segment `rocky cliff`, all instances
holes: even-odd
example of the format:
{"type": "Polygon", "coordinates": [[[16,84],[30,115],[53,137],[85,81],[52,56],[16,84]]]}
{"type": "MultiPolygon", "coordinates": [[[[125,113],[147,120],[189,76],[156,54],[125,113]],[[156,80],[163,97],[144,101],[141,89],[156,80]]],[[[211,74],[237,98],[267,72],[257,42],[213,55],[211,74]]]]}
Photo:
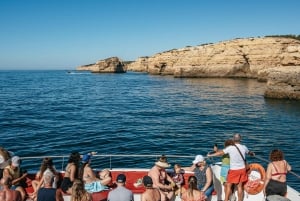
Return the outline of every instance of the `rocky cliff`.
{"type": "Polygon", "coordinates": [[[94,73],[125,73],[126,71],[126,69],[124,63],[117,57],[112,57],[106,59],[97,61],[95,64],[86,65],[78,67],[77,68],[76,70],[85,70],[90,71],[94,73]]]}
{"type": "Polygon", "coordinates": [[[238,39],[220,42],[215,44],[207,44],[179,49],[172,50],[156,54],[150,57],[142,57],[127,66],[127,70],[147,72],[151,74],[162,75],[171,75],[182,78],[187,77],[191,78],[210,77],[223,77],[246,78],[256,78],[262,81],[267,81],[268,89],[265,94],[267,97],[280,98],[287,98],[300,99],[300,79],[299,75],[300,71],[300,41],[288,38],[268,37],[256,38],[238,39]],[[283,83],[285,83],[286,87],[283,87],[283,83]],[[287,80],[293,80],[291,83],[287,80]],[[288,93],[284,92],[289,89],[288,93]]]}

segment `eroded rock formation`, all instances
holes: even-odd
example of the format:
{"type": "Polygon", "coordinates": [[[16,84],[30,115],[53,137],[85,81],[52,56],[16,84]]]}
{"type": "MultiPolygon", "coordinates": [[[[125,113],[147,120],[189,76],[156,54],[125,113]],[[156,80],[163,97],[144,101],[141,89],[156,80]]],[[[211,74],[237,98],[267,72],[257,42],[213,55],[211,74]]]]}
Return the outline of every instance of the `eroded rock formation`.
{"type": "Polygon", "coordinates": [[[97,61],[95,64],[86,65],[78,67],[76,70],[86,70],[90,71],[94,73],[125,73],[126,71],[124,63],[117,57],[112,57],[106,59],[97,61]]]}
{"type": "Polygon", "coordinates": [[[212,44],[208,44],[172,50],[156,54],[150,57],[140,57],[134,62],[128,65],[127,70],[147,72],[151,74],[164,75],[171,75],[182,78],[186,77],[190,78],[211,77],[249,78],[255,78],[261,81],[267,81],[268,89],[265,94],[266,97],[300,99],[300,80],[299,76],[294,76],[299,73],[300,61],[300,41],[288,38],[268,37],[256,38],[238,39],[212,44]],[[293,80],[292,84],[289,80],[293,80]]]}

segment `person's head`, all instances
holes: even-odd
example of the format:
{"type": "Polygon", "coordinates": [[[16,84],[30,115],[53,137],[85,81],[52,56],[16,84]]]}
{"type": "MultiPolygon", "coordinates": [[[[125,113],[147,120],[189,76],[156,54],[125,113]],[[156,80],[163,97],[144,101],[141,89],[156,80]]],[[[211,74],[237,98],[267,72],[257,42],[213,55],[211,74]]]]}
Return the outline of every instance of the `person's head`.
{"type": "Polygon", "coordinates": [[[153,186],[153,182],[151,177],[149,176],[144,176],[143,179],[143,184],[147,189],[147,187],[150,188],[153,186]]]}
{"type": "Polygon", "coordinates": [[[83,196],[86,192],[86,190],[85,190],[83,181],[79,179],[75,179],[72,186],[72,200],[75,201],[73,200],[78,201],[80,201],[83,196]]]}
{"type": "Polygon", "coordinates": [[[19,167],[21,162],[20,158],[17,156],[13,156],[15,157],[12,157],[11,161],[11,165],[12,169],[15,169],[19,167]]]}
{"type": "Polygon", "coordinates": [[[167,157],[164,155],[163,154],[155,164],[158,168],[159,166],[159,169],[164,169],[170,167],[170,165],[167,161],[167,157]]]}
{"type": "Polygon", "coordinates": [[[273,149],[270,153],[269,159],[271,160],[269,161],[279,161],[284,160],[284,155],[282,151],[278,149],[273,149]]]}
{"type": "Polygon", "coordinates": [[[178,174],[181,173],[181,165],[179,164],[175,164],[174,167],[174,172],[178,174]]]}
{"type": "Polygon", "coordinates": [[[194,159],[193,164],[197,166],[198,167],[207,165],[206,164],[205,158],[201,155],[198,155],[195,157],[195,161],[194,159]]]}
{"type": "Polygon", "coordinates": [[[227,147],[231,145],[234,145],[234,141],[231,139],[227,139],[224,143],[224,147],[227,147]]]}
{"type": "Polygon", "coordinates": [[[70,155],[68,162],[69,163],[79,164],[80,160],[80,158],[81,158],[79,153],[77,152],[72,152],[70,155]]]}
{"type": "Polygon", "coordinates": [[[90,154],[87,154],[83,155],[81,162],[84,164],[89,163],[90,163],[92,155],[90,154]]]}
{"type": "Polygon", "coordinates": [[[240,143],[242,138],[240,134],[236,133],[233,135],[233,139],[234,143],[240,143]]]}
{"type": "Polygon", "coordinates": [[[192,175],[193,176],[189,176],[188,181],[188,188],[191,189],[197,189],[197,178],[196,177],[192,175]]]}
{"type": "Polygon", "coordinates": [[[54,182],[54,177],[53,173],[49,172],[51,171],[46,171],[43,176],[45,185],[50,186],[52,186],[53,180],[54,182]]]}
{"type": "Polygon", "coordinates": [[[53,167],[53,162],[52,158],[48,157],[44,157],[46,158],[43,158],[41,165],[41,168],[40,168],[43,173],[47,168],[48,168],[52,169],[53,167]]]}
{"type": "Polygon", "coordinates": [[[105,168],[107,169],[103,169],[99,174],[100,179],[102,180],[108,177],[111,177],[111,173],[109,169],[105,168]]]}
{"type": "Polygon", "coordinates": [[[46,158],[43,158],[42,164],[45,166],[49,167],[53,166],[53,162],[52,158],[48,157],[44,157],[46,158]]]}
{"type": "Polygon", "coordinates": [[[124,185],[125,185],[126,180],[126,176],[123,174],[119,174],[116,179],[117,184],[124,185]]]}

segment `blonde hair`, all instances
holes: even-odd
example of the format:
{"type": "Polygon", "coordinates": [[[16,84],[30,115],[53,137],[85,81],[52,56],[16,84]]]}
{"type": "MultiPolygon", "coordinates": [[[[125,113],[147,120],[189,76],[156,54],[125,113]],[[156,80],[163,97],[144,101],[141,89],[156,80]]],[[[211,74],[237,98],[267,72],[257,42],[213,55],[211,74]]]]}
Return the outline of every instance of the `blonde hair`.
{"type": "Polygon", "coordinates": [[[83,181],[79,180],[80,179],[75,179],[73,183],[72,190],[71,201],[89,201],[93,200],[91,199],[91,195],[84,189],[84,185],[83,181]]]}

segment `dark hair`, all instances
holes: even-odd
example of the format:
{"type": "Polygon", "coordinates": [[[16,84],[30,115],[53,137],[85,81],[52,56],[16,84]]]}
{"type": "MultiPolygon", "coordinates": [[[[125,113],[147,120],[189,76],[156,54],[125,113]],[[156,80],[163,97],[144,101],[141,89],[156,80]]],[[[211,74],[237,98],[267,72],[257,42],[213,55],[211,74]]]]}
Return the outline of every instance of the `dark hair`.
{"type": "Polygon", "coordinates": [[[279,161],[284,160],[284,155],[282,151],[278,149],[273,149],[271,152],[269,157],[270,161],[279,161]]]}
{"type": "Polygon", "coordinates": [[[56,174],[56,172],[53,165],[53,161],[52,158],[48,157],[45,157],[42,162],[41,164],[40,171],[41,178],[43,174],[48,167],[52,173],[55,174],[56,174]]]}
{"type": "Polygon", "coordinates": [[[193,197],[193,190],[197,190],[197,178],[194,176],[190,176],[188,179],[188,195],[191,197],[193,197]]]}
{"type": "Polygon", "coordinates": [[[68,163],[72,163],[79,164],[80,162],[80,154],[77,152],[72,152],[69,158],[68,163]]]}
{"type": "Polygon", "coordinates": [[[76,165],[75,177],[77,178],[79,177],[79,173],[80,161],[81,157],[79,153],[80,152],[72,152],[69,158],[68,163],[74,163],[75,167],[76,165]]]}

